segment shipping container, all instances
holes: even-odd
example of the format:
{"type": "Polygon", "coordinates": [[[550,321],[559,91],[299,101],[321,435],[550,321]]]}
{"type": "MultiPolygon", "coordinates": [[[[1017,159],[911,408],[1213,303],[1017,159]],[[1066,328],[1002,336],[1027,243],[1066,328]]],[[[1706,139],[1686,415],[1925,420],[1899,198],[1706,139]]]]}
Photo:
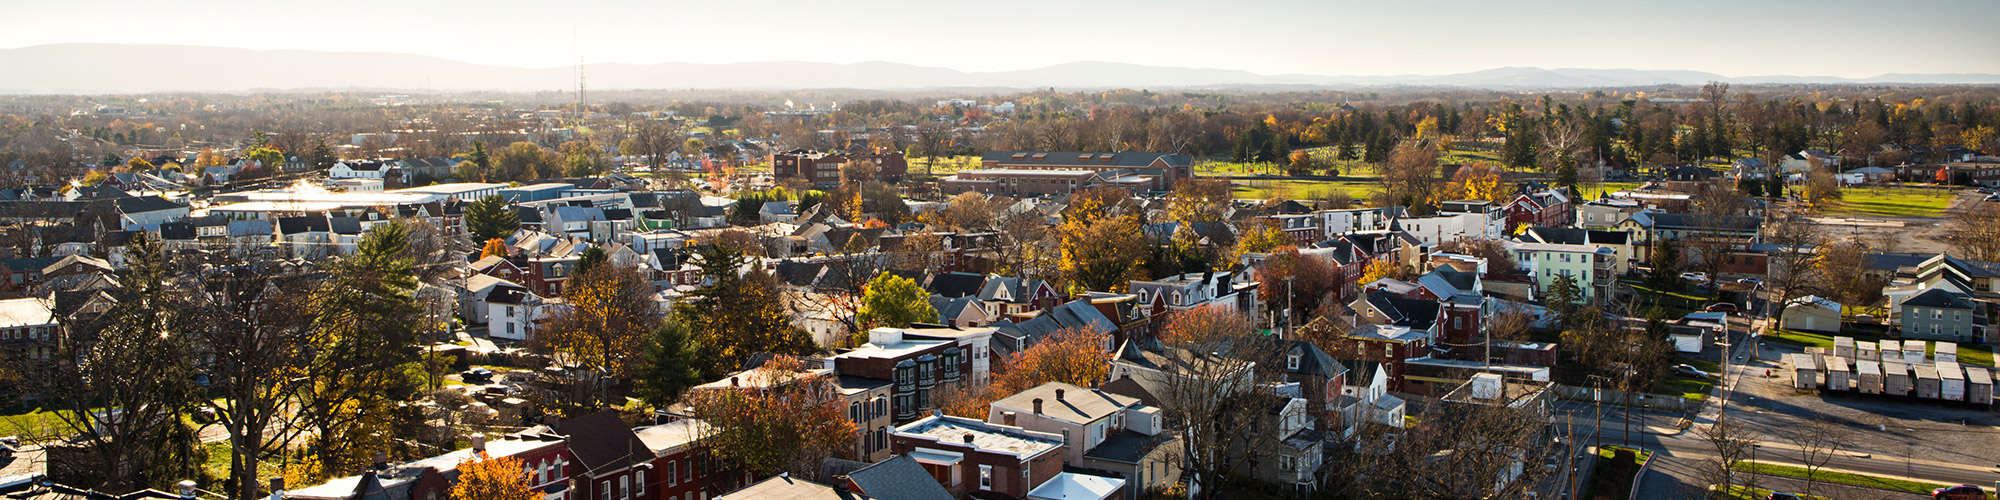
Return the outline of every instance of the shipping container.
{"type": "Polygon", "coordinates": [[[1807,390],[1819,388],[1821,375],[1815,355],[1811,353],[1795,353],[1784,356],[1791,367],[1794,377],[1794,387],[1798,389],[1807,390]]]}
{"type": "Polygon", "coordinates": [[[1965,373],[1957,362],[1941,362],[1935,364],[1940,376],[1940,399],[1955,401],[1965,401],[1966,389],[1965,373]]]}
{"type": "Polygon", "coordinates": [[[1965,379],[1967,387],[1966,402],[1981,405],[1990,405],[1992,401],[1993,377],[1986,368],[1977,366],[1965,366],[1965,379]]]}
{"type": "Polygon", "coordinates": [[[1878,346],[1877,342],[1867,341],[1862,341],[1855,344],[1855,359],[1862,361],[1879,361],[1878,346]]]}
{"type": "Polygon", "coordinates": [[[1957,344],[1953,342],[1937,342],[1934,346],[1933,360],[1940,363],[1949,362],[1956,362],[1957,344]]]}
{"type": "Polygon", "coordinates": [[[1861,360],[1856,362],[1855,377],[1857,392],[1868,394],[1879,394],[1883,392],[1884,384],[1880,361],[1861,360]]]}
{"type": "Polygon", "coordinates": [[[1827,367],[1825,384],[1827,389],[1843,391],[1852,390],[1852,383],[1850,369],[1851,364],[1847,358],[1834,357],[1826,360],[1827,367]]]}
{"type": "Polygon", "coordinates": [[[1834,338],[1834,348],[1833,355],[1837,357],[1851,359],[1855,357],[1856,343],[1852,337],[1839,336],[1834,338]]]}
{"type": "Polygon", "coordinates": [[[1908,365],[1898,360],[1886,360],[1881,363],[1885,383],[1884,394],[1899,396],[1910,396],[1914,388],[1914,382],[1908,365]]]}
{"type": "Polygon", "coordinates": [[[1922,364],[1926,363],[1926,353],[1928,349],[1928,342],[1921,340],[1906,340],[1902,342],[1904,362],[1913,365],[1922,364]]]}
{"type": "Polygon", "coordinates": [[[1925,399],[1938,399],[1941,382],[1938,371],[1934,365],[1920,364],[1913,367],[1915,382],[1916,396],[1925,399]]]}
{"type": "Polygon", "coordinates": [[[1878,349],[1885,360],[1891,359],[1908,364],[1902,357],[1901,349],[1902,343],[1896,340],[1880,340],[1878,343],[1878,349]]]}

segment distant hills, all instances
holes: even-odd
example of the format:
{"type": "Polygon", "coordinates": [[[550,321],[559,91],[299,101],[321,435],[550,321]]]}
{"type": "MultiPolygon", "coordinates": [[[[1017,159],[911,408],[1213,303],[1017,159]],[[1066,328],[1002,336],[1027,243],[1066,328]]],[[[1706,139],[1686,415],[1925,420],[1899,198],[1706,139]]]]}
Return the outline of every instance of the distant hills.
{"type": "MultiPolygon", "coordinates": [[[[1824,76],[1773,75],[1734,77],[1695,71],[1613,69],[1509,67],[1446,75],[1269,75],[1222,69],[1153,66],[1104,62],[1074,62],[1018,71],[976,72],[885,62],[841,64],[802,62],[761,62],[721,64],[668,63],[650,64],[590,64],[585,67],[590,89],[761,89],[840,88],[873,89],[1180,87],[1284,86],[1315,87],[1428,86],[1504,89],[1626,87],[1669,84],[1698,85],[1711,81],[1751,84],[1831,83],[1836,84],[2000,84],[2000,73],[1889,74],[1859,79],[1824,76]]],[[[330,89],[539,91],[574,89],[575,67],[523,68],[475,64],[408,54],[297,51],[163,45],[63,44],[0,50],[0,94],[103,94],[181,91],[216,91],[227,92],[330,89]]]]}

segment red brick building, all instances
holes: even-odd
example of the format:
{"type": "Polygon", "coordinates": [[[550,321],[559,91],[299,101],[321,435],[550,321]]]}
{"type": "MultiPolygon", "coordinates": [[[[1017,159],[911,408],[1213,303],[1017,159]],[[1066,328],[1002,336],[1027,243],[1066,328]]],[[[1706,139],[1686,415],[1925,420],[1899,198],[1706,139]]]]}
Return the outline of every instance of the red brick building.
{"type": "Polygon", "coordinates": [[[1061,473],[1063,469],[1064,436],[952,416],[935,415],[896,428],[892,436],[892,449],[894,453],[910,456],[957,498],[980,497],[1022,498],[1035,487],[1061,473]]]}
{"type": "Polygon", "coordinates": [[[1504,207],[1510,228],[1521,225],[1563,227],[1571,225],[1571,209],[1568,197],[1555,189],[1543,189],[1520,193],[1504,207]]]}
{"type": "Polygon", "coordinates": [[[871,161],[878,167],[877,180],[887,183],[899,183],[908,172],[907,161],[902,152],[823,152],[806,149],[796,149],[791,151],[772,153],[770,159],[773,170],[773,177],[781,182],[787,180],[800,180],[820,189],[830,189],[840,186],[840,167],[854,161],[871,161]]]}

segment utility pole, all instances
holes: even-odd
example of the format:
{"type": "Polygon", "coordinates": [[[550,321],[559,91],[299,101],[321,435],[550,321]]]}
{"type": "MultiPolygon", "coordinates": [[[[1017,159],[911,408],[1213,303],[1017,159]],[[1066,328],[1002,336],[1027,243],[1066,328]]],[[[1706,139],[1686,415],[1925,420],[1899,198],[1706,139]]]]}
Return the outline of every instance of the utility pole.
{"type": "Polygon", "coordinates": [[[1287,276],[1285,280],[1287,287],[1287,306],[1286,311],[1287,321],[1285,331],[1285,335],[1280,336],[1280,339],[1289,338],[1295,330],[1293,308],[1294,304],[1293,297],[1293,282],[1294,276],[1287,276]]]}

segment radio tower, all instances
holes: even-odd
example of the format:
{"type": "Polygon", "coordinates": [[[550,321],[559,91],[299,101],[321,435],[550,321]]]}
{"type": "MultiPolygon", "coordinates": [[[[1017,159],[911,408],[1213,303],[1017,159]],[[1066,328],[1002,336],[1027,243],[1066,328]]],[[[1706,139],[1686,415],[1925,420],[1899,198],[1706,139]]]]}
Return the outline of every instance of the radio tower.
{"type": "Polygon", "coordinates": [[[587,100],[584,57],[581,52],[578,40],[577,30],[573,24],[572,38],[573,50],[578,54],[578,63],[576,69],[576,76],[578,111],[580,116],[587,114],[588,104],[587,100]]]}

